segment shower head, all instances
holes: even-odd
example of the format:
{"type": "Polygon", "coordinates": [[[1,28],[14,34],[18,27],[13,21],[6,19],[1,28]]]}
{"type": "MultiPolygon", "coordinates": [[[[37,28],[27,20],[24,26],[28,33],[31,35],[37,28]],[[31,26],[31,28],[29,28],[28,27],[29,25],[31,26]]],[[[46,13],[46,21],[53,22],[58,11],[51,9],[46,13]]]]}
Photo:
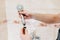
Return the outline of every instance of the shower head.
{"type": "MultiPolygon", "coordinates": [[[[17,9],[18,11],[22,11],[24,9],[23,6],[24,5],[17,5],[17,9]]],[[[24,15],[22,13],[21,18],[21,20],[24,27],[25,25],[24,15]]]]}
{"type": "Polygon", "coordinates": [[[22,11],[24,9],[23,6],[24,5],[17,5],[17,9],[18,11],[22,11]]]}

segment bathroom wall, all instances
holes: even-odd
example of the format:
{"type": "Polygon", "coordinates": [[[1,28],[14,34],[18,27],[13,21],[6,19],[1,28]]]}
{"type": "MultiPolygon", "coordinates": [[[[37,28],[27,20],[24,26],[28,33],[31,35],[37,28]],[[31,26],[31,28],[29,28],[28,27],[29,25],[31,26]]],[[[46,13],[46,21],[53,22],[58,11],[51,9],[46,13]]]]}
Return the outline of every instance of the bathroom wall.
{"type": "Polygon", "coordinates": [[[20,0],[19,2],[21,5],[22,3],[26,10],[28,10],[29,12],[38,13],[51,13],[49,14],[54,13],[59,13],[60,11],[60,4],[59,6],[60,2],[59,3],[60,0],[22,0],[24,1],[20,0]]]}
{"type": "Polygon", "coordinates": [[[3,22],[6,18],[6,13],[5,4],[5,0],[0,0],[0,40],[7,40],[8,39],[7,36],[8,35],[7,30],[7,24],[3,22]]]}
{"type": "Polygon", "coordinates": [[[11,4],[9,5],[11,9],[12,8],[12,9],[15,8],[17,6],[17,4],[22,4],[24,7],[25,10],[28,10],[29,12],[33,12],[33,13],[50,13],[51,14],[51,13],[59,13],[60,12],[60,5],[59,4],[60,4],[60,2],[59,2],[60,0],[17,0],[17,1],[16,0],[14,1],[14,0],[11,1],[11,0],[7,0],[8,4],[11,4]],[[12,1],[13,1],[13,2],[12,1]],[[11,2],[11,3],[10,3],[11,2]]]}

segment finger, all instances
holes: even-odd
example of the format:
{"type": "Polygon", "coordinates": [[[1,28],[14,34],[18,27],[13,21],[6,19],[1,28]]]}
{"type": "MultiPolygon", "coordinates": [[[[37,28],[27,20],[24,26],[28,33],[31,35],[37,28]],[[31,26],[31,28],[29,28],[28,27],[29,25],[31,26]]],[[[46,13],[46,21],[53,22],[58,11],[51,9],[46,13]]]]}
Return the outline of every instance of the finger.
{"type": "Polygon", "coordinates": [[[20,35],[23,35],[23,28],[21,28],[20,31],[20,35]]]}
{"type": "Polygon", "coordinates": [[[19,16],[20,15],[24,13],[23,11],[21,12],[22,11],[18,11],[19,16]]]}
{"type": "Polygon", "coordinates": [[[17,13],[24,14],[27,12],[21,11],[20,11],[17,13]]]}
{"type": "Polygon", "coordinates": [[[26,36],[28,34],[28,30],[26,28],[25,32],[26,36]]]}
{"type": "Polygon", "coordinates": [[[22,35],[24,35],[28,33],[29,32],[25,29],[27,28],[21,28],[20,33],[22,35]]]}
{"type": "Polygon", "coordinates": [[[19,11],[21,12],[18,12],[20,16],[22,14],[27,16],[28,14],[28,13],[24,11],[19,11]]]}
{"type": "Polygon", "coordinates": [[[23,33],[25,36],[25,31],[26,27],[23,27],[23,33]]]}
{"type": "Polygon", "coordinates": [[[23,30],[23,28],[21,28],[20,31],[20,37],[24,37],[23,30]]]}
{"type": "Polygon", "coordinates": [[[23,15],[24,19],[26,19],[30,16],[25,14],[20,14],[19,15],[19,16],[21,19],[21,15],[23,15]]]}

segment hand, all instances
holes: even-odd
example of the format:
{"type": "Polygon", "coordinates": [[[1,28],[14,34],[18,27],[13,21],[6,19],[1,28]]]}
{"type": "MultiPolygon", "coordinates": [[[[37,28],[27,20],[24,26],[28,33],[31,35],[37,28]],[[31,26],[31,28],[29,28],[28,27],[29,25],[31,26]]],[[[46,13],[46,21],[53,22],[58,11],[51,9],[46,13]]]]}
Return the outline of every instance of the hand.
{"type": "Polygon", "coordinates": [[[25,34],[23,34],[23,27],[20,32],[20,36],[22,40],[31,40],[31,36],[29,35],[27,30],[25,28],[25,34]]]}
{"type": "Polygon", "coordinates": [[[32,17],[32,15],[27,13],[27,12],[23,10],[24,11],[18,11],[20,19],[22,14],[26,20],[27,19],[33,18],[32,17]]]}

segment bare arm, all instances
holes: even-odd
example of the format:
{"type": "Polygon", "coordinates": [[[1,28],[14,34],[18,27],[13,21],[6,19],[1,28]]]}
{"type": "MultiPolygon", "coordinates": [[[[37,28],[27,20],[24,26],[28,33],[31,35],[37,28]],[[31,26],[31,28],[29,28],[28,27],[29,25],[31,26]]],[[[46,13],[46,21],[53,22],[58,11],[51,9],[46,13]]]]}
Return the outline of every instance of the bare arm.
{"type": "Polygon", "coordinates": [[[40,21],[42,21],[46,23],[59,23],[60,21],[60,14],[32,14],[32,16],[36,17],[34,18],[40,21]]]}
{"type": "Polygon", "coordinates": [[[40,21],[42,21],[46,23],[56,23],[60,22],[60,14],[46,14],[38,13],[40,14],[36,13],[32,13],[28,14],[28,13],[24,11],[20,12],[22,11],[18,12],[20,17],[21,13],[23,15],[24,14],[25,15],[24,18],[26,19],[30,19],[32,14],[33,17],[36,17],[34,18],[40,21]]]}

